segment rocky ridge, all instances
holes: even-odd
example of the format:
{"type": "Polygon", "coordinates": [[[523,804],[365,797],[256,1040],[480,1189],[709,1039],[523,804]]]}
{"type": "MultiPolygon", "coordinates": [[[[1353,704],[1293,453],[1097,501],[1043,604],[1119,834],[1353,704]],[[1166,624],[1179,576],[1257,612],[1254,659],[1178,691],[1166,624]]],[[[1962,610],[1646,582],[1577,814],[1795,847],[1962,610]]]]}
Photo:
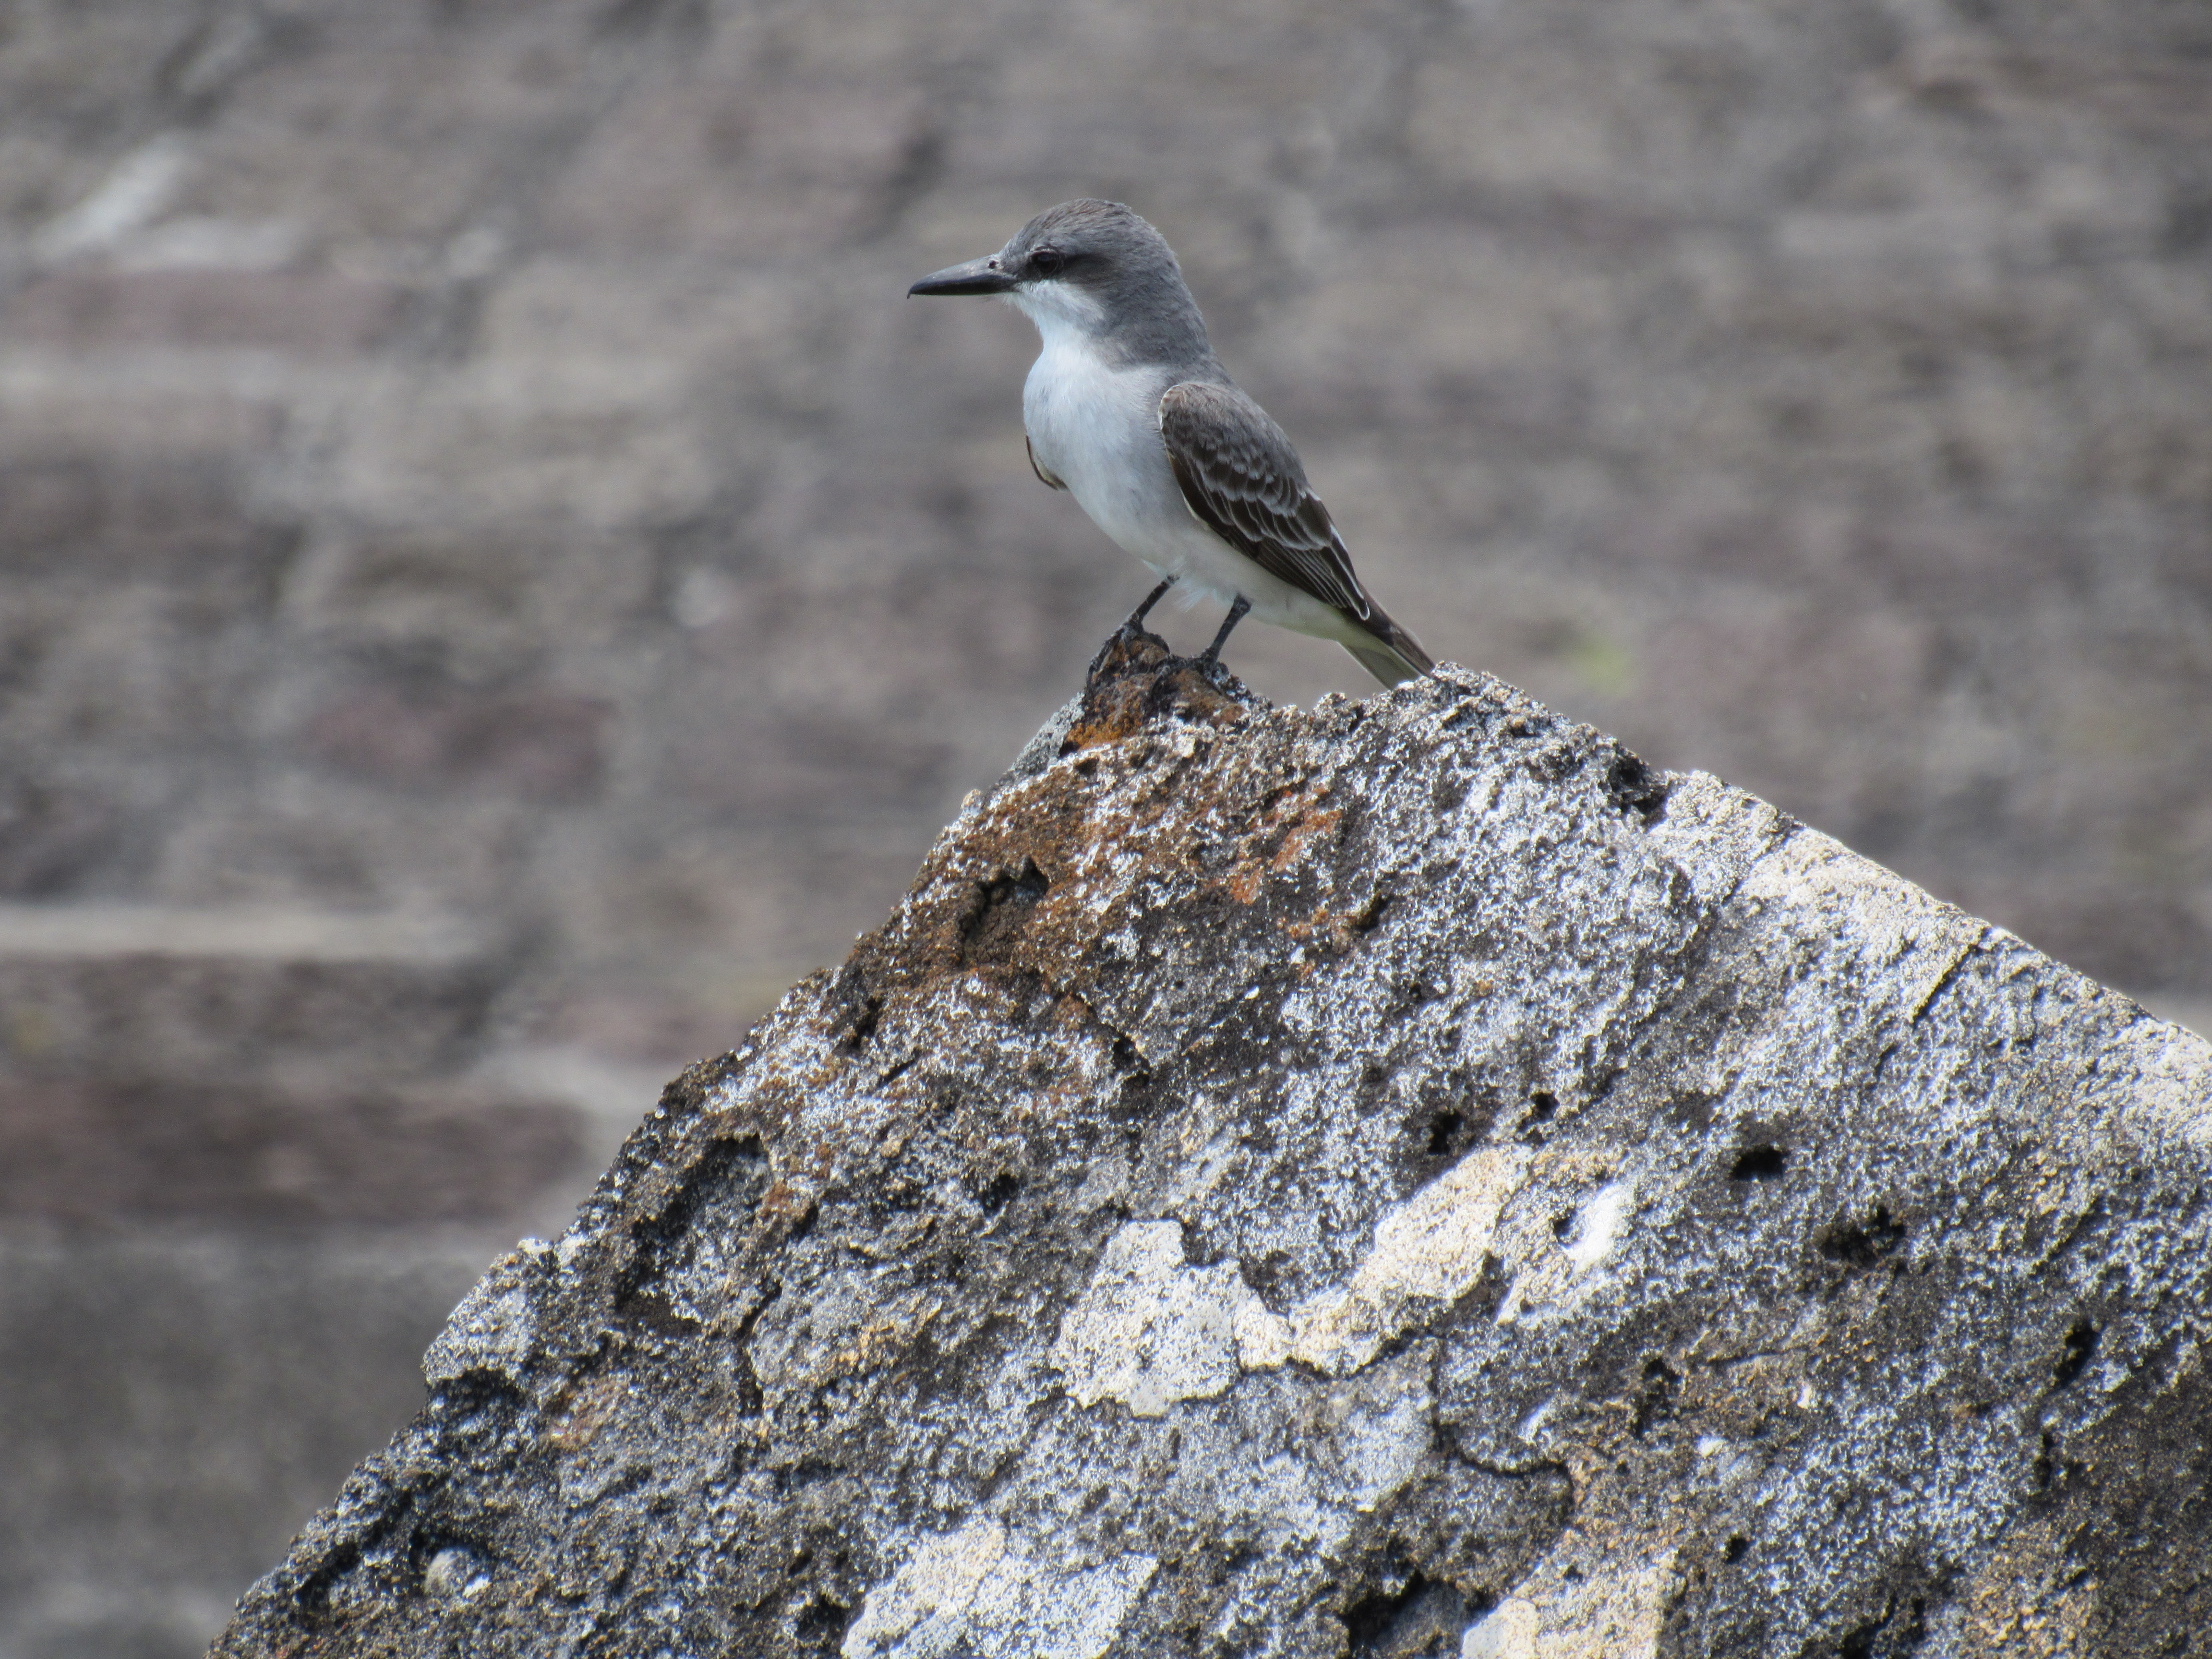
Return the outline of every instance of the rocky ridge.
{"type": "Polygon", "coordinates": [[[1361,702],[1274,709],[1141,639],[1125,647],[994,790],[970,797],[886,925],[787,996],[740,1048],[672,1084],[563,1237],[508,1255],[461,1307],[426,1359],[431,1401],[247,1596],[218,1654],[691,1653],[957,1656],[2168,1653],[2212,1650],[2212,1381],[2203,1353],[2212,1262],[2212,1047],[1711,777],[1662,773],[1492,678],[1458,670],[1361,702]]]}

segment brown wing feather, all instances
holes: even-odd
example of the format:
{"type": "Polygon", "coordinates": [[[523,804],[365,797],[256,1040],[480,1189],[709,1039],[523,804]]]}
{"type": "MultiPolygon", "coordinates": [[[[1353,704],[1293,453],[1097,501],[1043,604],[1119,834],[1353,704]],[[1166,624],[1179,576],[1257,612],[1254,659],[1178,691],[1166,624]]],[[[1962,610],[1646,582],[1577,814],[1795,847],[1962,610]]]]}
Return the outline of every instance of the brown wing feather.
{"type": "Polygon", "coordinates": [[[1170,387],[1160,402],[1160,428],[1178,483],[1192,511],[1233,546],[1274,576],[1366,623],[1376,614],[1325,507],[1310,490],[1291,441],[1256,403],[1235,387],[1187,381],[1170,387]]]}

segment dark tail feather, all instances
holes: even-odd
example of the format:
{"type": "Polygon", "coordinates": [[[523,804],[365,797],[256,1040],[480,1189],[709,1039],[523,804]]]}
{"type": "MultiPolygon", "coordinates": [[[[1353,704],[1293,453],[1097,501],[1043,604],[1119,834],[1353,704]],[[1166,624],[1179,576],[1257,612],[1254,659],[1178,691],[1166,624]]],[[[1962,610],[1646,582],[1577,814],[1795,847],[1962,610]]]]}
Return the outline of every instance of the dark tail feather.
{"type": "Polygon", "coordinates": [[[1349,645],[1346,647],[1381,684],[1390,687],[1432,672],[1436,663],[1413,637],[1378,609],[1362,624],[1376,636],[1375,645],[1349,645]]]}

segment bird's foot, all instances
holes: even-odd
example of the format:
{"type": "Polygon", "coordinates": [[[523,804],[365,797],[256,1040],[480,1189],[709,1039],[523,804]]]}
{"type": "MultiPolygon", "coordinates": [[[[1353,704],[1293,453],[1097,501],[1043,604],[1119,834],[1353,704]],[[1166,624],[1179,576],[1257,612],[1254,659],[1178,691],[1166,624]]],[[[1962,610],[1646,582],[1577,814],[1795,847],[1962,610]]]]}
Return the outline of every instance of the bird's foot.
{"type": "Polygon", "coordinates": [[[1088,665],[1085,676],[1085,684],[1093,684],[1112,665],[1128,658],[1141,642],[1149,641],[1158,647],[1163,656],[1169,654],[1164,640],[1133,621],[1127,621],[1109,635],[1088,665]]]}
{"type": "Polygon", "coordinates": [[[1191,660],[1192,666],[1201,678],[1218,690],[1227,690],[1232,684],[1239,684],[1237,678],[1220,659],[1218,653],[1207,650],[1191,660]]]}
{"type": "MultiPolygon", "coordinates": [[[[1100,648],[1086,672],[1086,684],[1095,680],[1110,656],[1119,646],[1126,654],[1128,647],[1139,639],[1149,637],[1158,640],[1159,636],[1149,635],[1143,624],[1148,613],[1174,585],[1176,578],[1171,576],[1161,580],[1100,648]]],[[[1165,641],[1159,641],[1164,653],[1165,641]]]]}
{"type": "Polygon", "coordinates": [[[1228,672],[1219,663],[1220,653],[1229,635],[1250,609],[1250,601],[1240,593],[1236,598],[1221,627],[1207,647],[1194,660],[1194,664],[1208,680],[1218,684],[1228,672]]]}
{"type": "Polygon", "coordinates": [[[1095,682],[1109,656],[1113,654],[1117,647],[1124,644],[1127,635],[1127,627],[1125,623],[1109,635],[1088,665],[1085,674],[1085,684],[1095,682]]]}

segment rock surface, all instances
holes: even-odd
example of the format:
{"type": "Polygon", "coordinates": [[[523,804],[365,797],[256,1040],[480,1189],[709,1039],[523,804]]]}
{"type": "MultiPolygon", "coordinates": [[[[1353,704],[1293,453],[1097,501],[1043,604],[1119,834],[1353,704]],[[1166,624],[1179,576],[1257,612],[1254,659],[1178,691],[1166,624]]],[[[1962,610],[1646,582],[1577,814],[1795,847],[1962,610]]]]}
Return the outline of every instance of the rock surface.
{"type": "Polygon", "coordinates": [[[1707,775],[1665,775],[1493,679],[1458,671],[1366,701],[1274,710],[1140,640],[993,792],[971,797],[886,925],[788,996],[740,1049],[678,1080],[557,1243],[527,1242],[482,1281],[427,1356],[431,1402],[244,1601],[222,1655],[832,1653],[852,1658],[1142,1655],[2133,1654],[2205,1651],[2211,1622],[2212,1048],[1707,775]]]}

